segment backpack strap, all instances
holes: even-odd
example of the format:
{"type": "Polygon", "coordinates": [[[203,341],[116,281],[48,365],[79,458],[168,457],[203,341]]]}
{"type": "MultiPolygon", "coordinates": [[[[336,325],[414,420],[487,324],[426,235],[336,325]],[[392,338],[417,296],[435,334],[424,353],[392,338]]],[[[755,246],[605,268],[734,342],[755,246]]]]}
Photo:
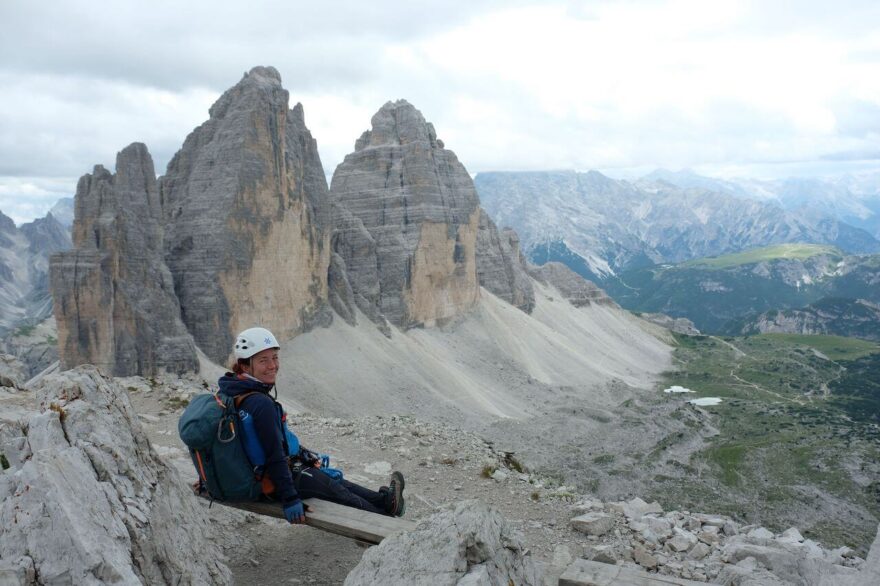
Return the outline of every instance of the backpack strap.
{"type": "Polygon", "coordinates": [[[233,398],[235,408],[238,409],[245,398],[251,395],[258,394],[260,391],[253,391],[251,392],[244,393],[233,398]]]}

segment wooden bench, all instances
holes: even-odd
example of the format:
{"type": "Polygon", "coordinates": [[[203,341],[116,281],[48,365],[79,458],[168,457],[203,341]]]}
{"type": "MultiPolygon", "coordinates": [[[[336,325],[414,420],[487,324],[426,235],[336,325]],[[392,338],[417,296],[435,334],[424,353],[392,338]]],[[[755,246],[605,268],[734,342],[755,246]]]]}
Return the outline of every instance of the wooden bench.
{"type": "Polygon", "coordinates": [[[688,580],[657,574],[652,574],[632,568],[581,559],[579,559],[569,566],[559,579],[559,586],[712,586],[706,583],[688,580]]]}
{"type": "MultiPolygon", "coordinates": [[[[379,544],[385,537],[414,529],[417,524],[413,521],[381,515],[319,499],[305,499],[303,503],[311,509],[306,514],[306,525],[325,531],[353,539],[359,542],[372,545],[379,544]]],[[[212,501],[216,505],[222,505],[261,515],[284,519],[283,511],[278,503],[252,502],[230,502],[212,501]]],[[[200,497],[211,500],[207,495],[195,493],[200,497]]]]}

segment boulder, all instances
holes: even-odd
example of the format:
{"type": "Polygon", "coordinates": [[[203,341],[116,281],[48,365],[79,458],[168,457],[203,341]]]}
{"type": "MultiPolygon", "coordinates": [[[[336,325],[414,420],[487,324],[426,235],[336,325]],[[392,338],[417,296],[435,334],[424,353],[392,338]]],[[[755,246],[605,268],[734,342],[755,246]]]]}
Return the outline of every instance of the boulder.
{"type": "Polygon", "coordinates": [[[524,548],[520,536],[514,532],[499,512],[477,501],[463,501],[424,520],[412,531],[392,536],[366,552],[360,562],[348,575],[344,583],[347,586],[359,586],[389,584],[406,584],[430,586],[461,586],[468,585],[505,586],[515,584],[525,586],[542,584],[535,564],[524,548]]]}
{"type": "Polygon", "coordinates": [[[173,468],[161,461],[152,449],[123,388],[90,365],[58,374],[48,375],[33,386],[41,407],[38,413],[0,411],[0,445],[11,467],[0,476],[0,580],[4,584],[62,583],[81,584],[117,583],[128,584],[231,584],[231,577],[221,550],[207,538],[212,530],[201,508],[173,468]]]}
{"type": "Polygon", "coordinates": [[[279,72],[271,67],[255,67],[210,107],[210,119],[194,130],[171,160],[160,183],[165,219],[165,256],[183,312],[182,318],[201,349],[216,363],[226,362],[236,332],[258,324],[268,328],[282,341],[325,321],[330,253],[330,208],[327,184],[316,143],[306,125],[301,104],[289,109],[289,94],[282,86],[279,72]]]}
{"type": "Polygon", "coordinates": [[[658,565],[658,561],[656,557],[652,555],[643,547],[637,545],[633,551],[633,558],[637,564],[649,570],[656,569],[658,565]]]}
{"type": "Polygon", "coordinates": [[[199,370],[195,347],[183,324],[170,273],[163,260],[162,212],[152,159],[144,144],[133,143],[117,154],[115,175],[100,166],[80,179],[77,187],[73,233],[74,249],[57,254],[50,259],[50,280],[58,332],[58,346],[63,369],[82,364],[94,364],[117,376],[141,375],[152,376],[165,371],[179,374],[199,370]]]}
{"type": "Polygon", "coordinates": [[[783,583],[800,584],[806,586],[828,586],[849,583],[846,582],[859,574],[856,570],[826,562],[820,558],[808,556],[806,548],[799,548],[788,550],[778,545],[760,545],[734,540],[724,546],[724,554],[731,562],[736,564],[750,558],[754,560],[759,568],[765,569],[773,574],[783,583]]]}
{"type": "Polygon", "coordinates": [[[571,524],[574,529],[586,534],[591,535],[599,536],[603,535],[612,529],[614,525],[614,517],[605,513],[595,512],[590,512],[572,519],[571,524]]]}
{"type": "Polygon", "coordinates": [[[432,325],[460,315],[474,305],[479,297],[476,252],[480,215],[478,198],[471,177],[452,151],[445,149],[434,129],[416,108],[404,100],[386,103],[372,118],[372,127],[357,140],[355,148],[334,171],[330,192],[334,205],[333,251],[342,255],[355,300],[367,316],[380,323],[385,319],[401,328],[432,325]]]}

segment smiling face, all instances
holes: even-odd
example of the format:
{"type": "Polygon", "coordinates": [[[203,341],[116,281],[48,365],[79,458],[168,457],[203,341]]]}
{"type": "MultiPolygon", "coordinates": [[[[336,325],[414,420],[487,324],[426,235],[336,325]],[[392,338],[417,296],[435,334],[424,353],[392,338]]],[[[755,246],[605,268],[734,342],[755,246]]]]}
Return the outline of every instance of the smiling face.
{"type": "Polygon", "coordinates": [[[250,358],[250,366],[243,367],[244,372],[266,384],[275,384],[279,367],[278,348],[271,348],[261,351],[250,358]]]}

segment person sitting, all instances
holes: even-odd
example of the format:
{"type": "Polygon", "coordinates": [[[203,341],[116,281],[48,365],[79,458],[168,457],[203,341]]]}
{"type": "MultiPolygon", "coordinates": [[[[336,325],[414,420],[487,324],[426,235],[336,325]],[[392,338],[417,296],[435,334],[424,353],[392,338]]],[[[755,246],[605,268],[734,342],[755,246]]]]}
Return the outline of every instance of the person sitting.
{"type": "Polygon", "coordinates": [[[244,397],[236,400],[237,406],[252,418],[254,432],[264,455],[264,472],[274,487],[273,497],[280,501],[286,520],[291,523],[304,523],[306,510],[301,499],[316,498],[388,516],[402,516],[406,510],[403,492],[405,483],[403,475],[397,471],[393,472],[388,485],[374,491],[344,479],[338,471],[324,470],[327,460],[309,450],[299,447],[299,439],[287,428],[287,416],[282,407],[270,394],[275,387],[279,366],[279,345],[274,335],[266,328],[257,327],[243,330],[235,339],[234,354],[236,360],[231,369],[218,382],[221,392],[230,397],[244,397]]]}

